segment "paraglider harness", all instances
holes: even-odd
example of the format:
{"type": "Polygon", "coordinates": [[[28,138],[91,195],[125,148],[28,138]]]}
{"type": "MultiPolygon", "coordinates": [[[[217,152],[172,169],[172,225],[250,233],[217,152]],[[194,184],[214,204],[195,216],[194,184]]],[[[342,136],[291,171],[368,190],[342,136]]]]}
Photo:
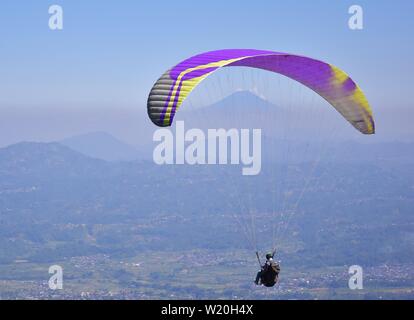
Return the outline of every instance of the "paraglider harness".
{"type": "MultiPolygon", "coordinates": [[[[257,275],[256,281],[255,281],[257,285],[261,284],[267,287],[272,287],[276,284],[278,280],[278,276],[280,272],[280,268],[279,264],[273,261],[266,261],[266,263],[262,265],[260,259],[259,254],[257,251],[256,254],[261,270],[257,275]]],[[[275,251],[274,250],[271,257],[272,259],[275,253],[275,251]]]]}

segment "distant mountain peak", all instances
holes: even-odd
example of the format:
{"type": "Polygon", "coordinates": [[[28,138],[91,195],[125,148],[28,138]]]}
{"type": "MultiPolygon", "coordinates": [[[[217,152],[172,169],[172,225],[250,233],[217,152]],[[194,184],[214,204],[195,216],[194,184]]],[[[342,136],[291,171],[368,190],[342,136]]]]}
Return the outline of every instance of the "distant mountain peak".
{"type": "Polygon", "coordinates": [[[226,104],[236,105],[240,106],[249,105],[254,108],[254,107],[273,106],[270,102],[256,94],[250,91],[246,90],[238,90],[225,97],[212,105],[212,106],[217,105],[228,105],[226,104]]]}
{"type": "Polygon", "coordinates": [[[243,90],[239,89],[241,90],[237,90],[227,96],[228,97],[223,98],[223,100],[227,98],[239,98],[258,99],[263,101],[267,101],[264,97],[259,94],[254,92],[250,90],[243,90]]]}
{"type": "Polygon", "coordinates": [[[183,120],[194,126],[201,128],[209,127],[207,128],[221,127],[225,128],[242,127],[246,128],[251,127],[259,128],[263,127],[267,118],[274,118],[275,113],[280,109],[275,105],[259,96],[255,93],[247,90],[239,90],[210,105],[198,108],[188,109],[183,108],[183,112],[178,112],[175,120],[183,120]]]}
{"type": "Polygon", "coordinates": [[[246,112],[251,114],[253,110],[262,109],[269,109],[274,111],[277,107],[270,102],[266,100],[254,93],[250,91],[246,90],[240,90],[234,92],[220,100],[208,106],[203,107],[198,109],[194,109],[190,111],[207,111],[207,109],[209,113],[214,113],[214,111],[224,112],[235,112],[242,113],[246,112]]]}

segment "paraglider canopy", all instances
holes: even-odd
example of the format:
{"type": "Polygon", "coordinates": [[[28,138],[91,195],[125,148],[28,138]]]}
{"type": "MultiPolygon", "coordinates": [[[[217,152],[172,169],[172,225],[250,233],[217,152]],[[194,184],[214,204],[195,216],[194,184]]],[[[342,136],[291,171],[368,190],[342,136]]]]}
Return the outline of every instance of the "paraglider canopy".
{"type": "Polygon", "coordinates": [[[331,64],[303,56],[278,52],[250,49],[226,49],[203,53],[192,57],[181,62],[163,74],[153,87],[149,95],[147,104],[148,114],[153,123],[161,127],[171,126],[176,112],[190,92],[204,79],[212,73],[222,67],[242,66],[261,69],[281,74],[299,82],[316,92],[325,99],[348,121],[363,134],[375,134],[375,126],[370,106],[364,94],[357,84],[344,72],[331,64]]]}

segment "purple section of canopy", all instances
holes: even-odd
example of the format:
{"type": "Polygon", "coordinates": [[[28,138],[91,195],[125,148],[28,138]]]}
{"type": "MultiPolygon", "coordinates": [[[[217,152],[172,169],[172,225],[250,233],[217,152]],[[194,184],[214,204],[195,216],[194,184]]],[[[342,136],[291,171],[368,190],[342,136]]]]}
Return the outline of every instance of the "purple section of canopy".
{"type": "Polygon", "coordinates": [[[346,92],[352,92],[356,89],[356,85],[354,81],[350,78],[349,78],[344,82],[343,87],[344,88],[346,92]]]}
{"type": "MultiPolygon", "coordinates": [[[[170,72],[170,77],[176,81],[181,72],[187,69],[197,67],[197,66],[219,61],[233,59],[247,56],[251,56],[267,54],[279,54],[276,52],[269,51],[250,49],[223,49],[225,50],[220,50],[203,53],[192,57],[183,61],[174,67],[170,72]]],[[[200,76],[207,73],[212,71],[208,71],[205,69],[201,69],[199,74],[196,76],[200,76]]]]}
{"type": "MultiPolygon", "coordinates": [[[[240,66],[258,68],[270,71],[284,75],[301,83],[309,87],[320,94],[330,98],[335,98],[335,94],[339,94],[333,90],[330,90],[332,77],[334,76],[331,66],[325,62],[305,57],[295,55],[275,53],[276,54],[270,54],[247,58],[239,61],[233,62],[225,67],[240,66]]],[[[355,90],[356,86],[352,79],[348,78],[342,85],[342,89],[341,96],[344,92],[351,93],[355,90]]]]}
{"type": "Polygon", "coordinates": [[[332,69],[328,64],[315,60],[298,56],[294,56],[287,54],[283,54],[279,55],[259,56],[245,59],[233,63],[227,66],[242,66],[258,68],[278,73],[294,79],[318,91],[326,87],[327,83],[332,78],[332,69]]]}

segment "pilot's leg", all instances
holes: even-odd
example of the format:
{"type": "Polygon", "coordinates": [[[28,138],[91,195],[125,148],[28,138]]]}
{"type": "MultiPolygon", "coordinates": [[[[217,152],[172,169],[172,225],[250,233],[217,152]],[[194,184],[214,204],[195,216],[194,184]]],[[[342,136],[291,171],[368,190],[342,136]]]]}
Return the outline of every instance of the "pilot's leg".
{"type": "Polygon", "coordinates": [[[255,284],[258,285],[259,285],[259,282],[261,278],[262,273],[260,270],[257,274],[255,281],[255,284]]]}

